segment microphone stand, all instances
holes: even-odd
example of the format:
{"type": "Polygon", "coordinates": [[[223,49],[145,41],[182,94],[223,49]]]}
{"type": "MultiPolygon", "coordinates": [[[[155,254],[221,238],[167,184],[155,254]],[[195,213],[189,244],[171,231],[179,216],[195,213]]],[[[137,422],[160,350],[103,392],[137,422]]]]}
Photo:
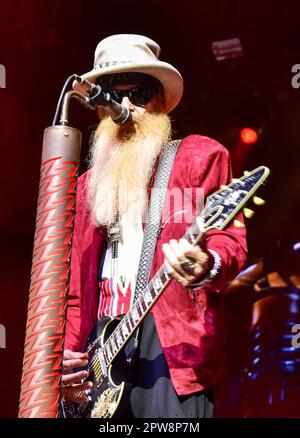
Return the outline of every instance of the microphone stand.
{"type": "Polygon", "coordinates": [[[81,147],[81,133],[78,129],[68,126],[68,110],[71,97],[75,98],[88,105],[87,98],[76,92],[70,91],[65,96],[59,125],[54,125],[45,129],[44,134],[35,233],[25,341],[19,410],[19,418],[58,418],[60,395],[60,386],[62,366],[67,297],[69,285],[70,264],[73,228],[74,224],[76,191],[81,147]]]}
{"type": "Polygon", "coordinates": [[[88,89],[87,96],[75,91],[69,91],[64,96],[59,125],[53,125],[45,129],[44,133],[42,157],[33,254],[26,329],[19,409],[19,418],[54,418],[59,416],[60,388],[62,366],[67,297],[69,286],[71,252],[75,210],[76,189],[77,185],[82,135],[78,129],[68,126],[68,116],[70,100],[74,98],[90,109],[94,110],[101,105],[116,124],[131,123],[131,114],[129,110],[113,100],[109,94],[104,92],[100,86],[91,84],[76,74],[67,80],[74,78],[88,89]]]}

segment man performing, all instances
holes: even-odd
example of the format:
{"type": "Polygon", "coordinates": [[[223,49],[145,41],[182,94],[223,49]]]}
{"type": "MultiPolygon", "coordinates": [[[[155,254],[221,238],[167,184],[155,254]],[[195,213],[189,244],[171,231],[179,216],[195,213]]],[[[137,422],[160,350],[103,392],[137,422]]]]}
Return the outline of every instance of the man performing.
{"type": "MultiPolygon", "coordinates": [[[[94,69],[82,77],[98,85],[131,112],[132,124],[118,126],[99,109],[100,122],[94,135],[90,156],[90,169],[79,178],[72,254],[62,384],[64,397],[80,403],[84,398],[80,391],[92,388],[87,371],[77,371],[73,369],[87,365],[87,353],[82,353],[83,345],[96,320],[105,315],[113,316],[126,314],[133,303],[149,200],[163,149],[171,140],[171,123],[168,115],[179,103],[184,88],[181,74],[171,65],[159,60],[160,48],[154,41],[144,36],[125,34],[111,36],[101,41],[96,49],[94,69]],[[117,229],[117,239],[112,232],[117,229]]],[[[215,229],[207,231],[199,243],[194,246],[182,237],[190,223],[174,199],[168,193],[181,193],[188,188],[191,194],[191,209],[196,212],[200,202],[232,179],[228,151],[213,139],[199,135],[190,135],[179,142],[171,172],[151,269],[150,279],[163,263],[172,279],[142,323],[134,362],[133,385],[127,410],[124,416],[142,418],[199,418],[213,416],[213,391],[222,363],[222,324],[220,316],[220,290],[239,273],[246,260],[246,243],[245,228],[238,228],[231,224],[223,231],[215,229]]],[[[74,89],[81,89],[77,82],[74,89]]]]}

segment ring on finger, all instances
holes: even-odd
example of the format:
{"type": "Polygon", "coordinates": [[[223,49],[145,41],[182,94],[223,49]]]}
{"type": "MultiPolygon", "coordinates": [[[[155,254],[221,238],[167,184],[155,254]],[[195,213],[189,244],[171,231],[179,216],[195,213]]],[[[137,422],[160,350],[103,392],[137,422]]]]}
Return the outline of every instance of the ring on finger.
{"type": "Polygon", "coordinates": [[[194,269],[196,265],[195,261],[194,261],[191,259],[187,259],[180,263],[180,265],[184,271],[188,272],[192,272],[194,269]]]}

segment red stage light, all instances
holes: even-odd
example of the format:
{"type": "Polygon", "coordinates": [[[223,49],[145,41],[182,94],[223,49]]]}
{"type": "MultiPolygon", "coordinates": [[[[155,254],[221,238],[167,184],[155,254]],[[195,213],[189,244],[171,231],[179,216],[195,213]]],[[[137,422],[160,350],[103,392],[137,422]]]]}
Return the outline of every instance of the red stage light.
{"type": "Polygon", "coordinates": [[[257,141],[258,137],[258,135],[256,131],[251,128],[243,128],[240,132],[240,137],[243,142],[247,144],[253,144],[257,141]]]}

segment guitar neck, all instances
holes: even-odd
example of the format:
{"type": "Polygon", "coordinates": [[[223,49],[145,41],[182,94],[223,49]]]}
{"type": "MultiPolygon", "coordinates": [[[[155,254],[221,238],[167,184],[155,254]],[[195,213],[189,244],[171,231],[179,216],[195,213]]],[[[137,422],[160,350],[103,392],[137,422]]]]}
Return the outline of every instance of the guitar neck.
{"type": "Polygon", "coordinates": [[[120,351],[141,323],[154,304],[170,281],[171,277],[166,271],[163,265],[157,272],[142,294],[139,295],[139,296],[130,309],[104,344],[102,351],[103,356],[106,366],[109,366],[120,351]]]}

